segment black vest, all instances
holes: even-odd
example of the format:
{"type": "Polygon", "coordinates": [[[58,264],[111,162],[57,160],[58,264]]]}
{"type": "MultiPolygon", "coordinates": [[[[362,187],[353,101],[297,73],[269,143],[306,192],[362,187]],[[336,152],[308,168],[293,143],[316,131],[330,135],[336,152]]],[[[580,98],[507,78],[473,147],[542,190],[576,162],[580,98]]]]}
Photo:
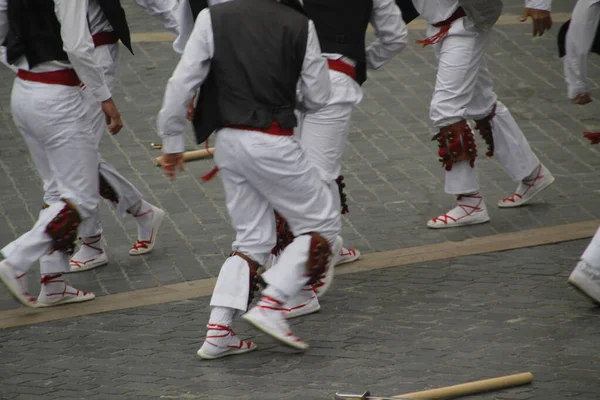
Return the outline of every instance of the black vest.
{"type": "MultiPolygon", "coordinates": [[[[63,43],[60,32],[61,27],[54,10],[54,2],[47,0],[8,0],[9,31],[4,44],[7,48],[7,61],[11,64],[16,63],[20,57],[25,56],[31,69],[42,62],[56,61],[63,61],[68,62],[68,56],[63,50],[63,43]]],[[[101,8],[109,22],[121,40],[131,52],[131,46],[129,30],[125,14],[118,0],[98,0],[101,8]]]]}
{"type": "Polygon", "coordinates": [[[125,13],[120,3],[120,0],[97,0],[98,3],[102,11],[115,32],[121,41],[133,55],[129,28],[125,13]]]}
{"type": "Polygon", "coordinates": [[[7,48],[7,61],[11,64],[16,63],[22,56],[26,56],[30,69],[41,63],[51,61],[63,61],[68,62],[68,56],[63,50],[63,44],[60,32],[61,27],[54,10],[54,2],[45,0],[8,0],[8,8],[9,30],[4,44],[7,48]]]}
{"type": "Polygon", "coordinates": [[[408,24],[415,19],[420,15],[414,6],[412,0],[395,0],[396,4],[401,11],[403,20],[404,20],[405,24],[408,24]]]}
{"type": "Polygon", "coordinates": [[[304,0],[304,7],[310,19],[314,21],[322,52],[341,54],[356,61],[356,81],[361,85],[366,79],[366,68],[365,37],[373,6],[372,0],[304,0]]]}
{"type": "Polygon", "coordinates": [[[301,71],[307,43],[308,27],[308,18],[295,10],[273,0],[238,0],[211,7],[211,20],[215,47],[209,75],[201,89],[194,121],[197,143],[203,143],[213,131],[224,126],[241,125],[259,128],[267,128],[276,120],[282,128],[294,128],[297,123],[294,113],[296,101],[296,87],[301,71]]]}

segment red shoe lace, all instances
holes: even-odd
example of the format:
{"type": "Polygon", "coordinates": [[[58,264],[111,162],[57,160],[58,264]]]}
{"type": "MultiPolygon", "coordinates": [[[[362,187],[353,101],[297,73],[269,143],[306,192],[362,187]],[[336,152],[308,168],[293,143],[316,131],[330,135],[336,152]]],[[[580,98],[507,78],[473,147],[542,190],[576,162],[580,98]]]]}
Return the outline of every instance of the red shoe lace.
{"type": "Polygon", "coordinates": [[[138,239],[132,246],[132,250],[148,249],[148,245],[152,244],[151,243],[151,240],[140,240],[138,239]]]}
{"type": "Polygon", "coordinates": [[[523,194],[514,193],[514,194],[502,200],[504,202],[510,202],[515,203],[517,196],[520,200],[526,195],[531,188],[535,186],[536,182],[545,177],[542,174],[542,167],[540,163],[535,177],[527,179],[527,178],[522,180],[522,183],[528,187],[523,194]]]}
{"type": "Polygon", "coordinates": [[[356,254],[356,250],[352,248],[346,249],[348,251],[346,252],[340,251],[340,256],[345,256],[350,255],[354,256],[356,254]]]}
{"type": "Polygon", "coordinates": [[[220,346],[208,340],[209,339],[217,339],[224,338],[230,335],[234,337],[236,336],[235,332],[229,327],[227,326],[216,324],[207,325],[209,332],[214,331],[223,332],[223,334],[209,335],[206,336],[206,342],[215,347],[225,347],[230,348],[241,349],[245,344],[249,348],[253,342],[249,340],[245,341],[239,340],[239,345],[234,345],[220,346]]]}
{"type": "Polygon", "coordinates": [[[71,288],[77,291],[73,292],[68,291],[69,287],[64,279],[60,279],[64,275],[60,274],[56,274],[54,275],[45,275],[41,278],[40,282],[45,286],[51,283],[63,283],[64,287],[62,292],[49,293],[45,293],[46,296],[60,296],[71,295],[78,296],[81,292],[85,297],[88,293],[79,289],[71,288]]]}
{"type": "MultiPolygon", "coordinates": [[[[85,246],[93,249],[99,252],[99,254],[103,254],[105,252],[102,248],[94,246],[93,245],[97,243],[101,240],[101,235],[97,235],[89,238],[92,239],[98,238],[97,239],[91,242],[87,242],[83,241],[81,246],[85,246]]],[[[96,257],[91,258],[85,261],[80,261],[72,259],[70,261],[70,265],[78,268],[82,268],[84,266],[89,262],[94,261],[96,257]]]]}
{"type": "MultiPolygon", "coordinates": [[[[27,297],[27,300],[32,303],[36,303],[36,299],[25,289],[23,289],[22,294],[27,297]]],[[[15,277],[16,280],[19,280],[27,275],[24,273],[15,277]]]]}
{"type": "Polygon", "coordinates": [[[483,209],[479,206],[483,203],[483,198],[478,194],[473,194],[469,195],[459,195],[457,198],[457,202],[464,198],[471,198],[480,199],[476,206],[472,206],[467,204],[457,204],[466,214],[459,218],[454,218],[446,213],[438,217],[433,218],[433,222],[438,222],[438,221],[442,222],[446,224],[451,220],[452,222],[456,222],[461,219],[470,216],[476,212],[483,211],[483,209]]]}
{"type": "Polygon", "coordinates": [[[287,311],[287,309],[282,307],[284,304],[276,299],[268,296],[262,296],[261,300],[260,301],[257,305],[257,307],[265,309],[268,309],[278,311],[287,311]],[[260,304],[263,303],[265,304],[260,304]]]}

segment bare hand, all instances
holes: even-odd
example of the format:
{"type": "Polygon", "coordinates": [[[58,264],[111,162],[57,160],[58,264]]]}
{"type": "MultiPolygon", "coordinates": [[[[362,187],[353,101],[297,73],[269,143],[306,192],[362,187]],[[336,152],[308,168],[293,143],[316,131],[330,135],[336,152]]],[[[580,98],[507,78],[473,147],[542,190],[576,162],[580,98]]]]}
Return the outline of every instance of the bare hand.
{"type": "Polygon", "coordinates": [[[187,113],[186,118],[190,121],[192,121],[194,116],[195,110],[194,102],[195,100],[195,94],[194,96],[188,105],[187,109],[187,113]]]}
{"type": "Polygon", "coordinates": [[[589,103],[592,101],[591,94],[592,93],[583,93],[576,96],[576,97],[572,99],[572,102],[579,105],[584,105],[589,103]]]}
{"type": "Polygon", "coordinates": [[[163,171],[165,174],[171,181],[175,180],[176,174],[176,170],[178,167],[180,171],[184,171],[184,162],[183,153],[175,153],[169,154],[163,153],[161,157],[160,162],[162,166],[163,171]]]}
{"type": "Polygon", "coordinates": [[[520,19],[521,22],[525,22],[531,16],[533,23],[533,35],[534,37],[539,35],[541,37],[546,30],[550,30],[552,23],[551,13],[548,11],[536,9],[529,8],[525,8],[522,16],[520,19]]]}
{"type": "Polygon", "coordinates": [[[116,106],[112,98],[111,98],[101,103],[102,109],[105,115],[106,124],[109,125],[108,129],[112,135],[115,135],[122,129],[123,125],[119,111],[116,106]]]}

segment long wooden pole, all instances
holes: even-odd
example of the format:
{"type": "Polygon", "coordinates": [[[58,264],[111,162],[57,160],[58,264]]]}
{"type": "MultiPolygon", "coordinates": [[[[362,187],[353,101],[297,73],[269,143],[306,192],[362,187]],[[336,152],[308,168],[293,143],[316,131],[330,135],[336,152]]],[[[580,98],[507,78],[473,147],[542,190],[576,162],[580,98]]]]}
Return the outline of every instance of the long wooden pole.
{"type": "Polygon", "coordinates": [[[417,392],[408,393],[394,396],[392,398],[409,399],[419,399],[438,400],[470,395],[490,391],[516,386],[528,384],[532,382],[533,378],[533,374],[529,372],[477,381],[445,387],[417,392]]]}

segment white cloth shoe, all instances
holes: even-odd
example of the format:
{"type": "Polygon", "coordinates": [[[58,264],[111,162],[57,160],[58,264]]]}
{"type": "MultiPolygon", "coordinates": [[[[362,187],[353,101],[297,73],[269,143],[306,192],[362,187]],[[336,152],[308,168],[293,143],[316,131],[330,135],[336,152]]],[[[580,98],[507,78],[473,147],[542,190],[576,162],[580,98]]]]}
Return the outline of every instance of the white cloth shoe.
{"type": "Polygon", "coordinates": [[[306,350],[310,345],[293,334],[284,316],[286,310],[281,302],[268,296],[263,296],[255,306],[242,316],[242,318],[253,325],[260,330],[278,340],[288,346],[301,350],[306,350]]]}
{"type": "Polygon", "coordinates": [[[27,275],[25,274],[17,275],[16,271],[7,264],[5,260],[0,263],[0,280],[4,283],[8,290],[15,299],[27,307],[37,308],[36,302],[35,298],[28,293],[27,288],[27,275]]]}
{"type": "Polygon", "coordinates": [[[540,164],[531,175],[520,182],[514,194],[499,201],[498,206],[502,208],[509,208],[522,206],[534,198],[538,194],[551,185],[555,180],[555,179],[546,167],[540,164]]]}
{"type": "Polygon", "coordinates": [[[484,223],[490,220],[483,197],[477,193],[475,194],[460,195],[457,199],[458,205],[447,213],[428,221],[427,226],[433,229],[450,228],[484,223]]]}
{"type": "Polygon", "coordinates": [[[360,258],[361,254],[357,249],[351,248],[342,248],[339,255],[339,259],[336,265],[340,265],[342,264],[354,262],[360,258]]]}
{"type": "MultiPolygon", "coordinates": [[[[164,218],[165,214],[164,210],[161,209],[150,204],[150,209],[147,213],[152,213],[152,225],[151,232],[149,240],[143,240],[139,239],[133,245],[129,252],[130,255],[142,255],[151,252],[154,247],[156,243],[156,239],[161,224],[164,218]]],[[[146,213],[134,215],[134,217],[138,218],[146,216],[146,213]]]]}
{"type": "Polygon", "coordinates": [[[253,341],[247,340],[244,341],[239,339],[233,330],[227,326],[215,324],[209,324],[206,338],[201,348],[197,351],[197,355],[204,359],[210,360],[233,355],[241,354],[256,350],[257,346],[253,341]]]}
{"type": "Polygon", "coordinates": [[[329,289],[333,281],[335,272],[333,271],[335,270],[334,266],[338,263],[341,251],[343,247],[343,239],[338,235],[332,247],[332,255],[331,259],[328,264],[325,272],[316,283],[313,287],[314,287],[317,297],[322,297],[329,289]]]}
{"type": "Polygon", "coordinates": [[[72,287],[66,283],[62,274],[57,274],[53,275],[46,275],[41,279],[42,287],[36,303],[38,307],[50,307],[59,305],[89,301],[95,299],[95,295],[72,287]]]}
{"type": "Polygon", "coordinates": [[[595,268],[583,260],[581,260],[572,272],[568,279],[568,283],[572,285],[591,300],[600,306],[600,268],[595,268]]]}
{"type": "Polygon", "coordinates": [[[284,311],[286,320],[317,312],[321,309],[314,285],[310,285],[302,289],[298,295],[286,303],[285,303],[284,307],[287,311],[284,311]]]}
{"type": "Polygon", "coordinates": [[[93,237],[83,238],[81,246],[79,250],[70,260],[70,272],[83,272],[101,266],[106,265],[108,262],[107,256],[101,244],[101,235],[93,237]]]}

